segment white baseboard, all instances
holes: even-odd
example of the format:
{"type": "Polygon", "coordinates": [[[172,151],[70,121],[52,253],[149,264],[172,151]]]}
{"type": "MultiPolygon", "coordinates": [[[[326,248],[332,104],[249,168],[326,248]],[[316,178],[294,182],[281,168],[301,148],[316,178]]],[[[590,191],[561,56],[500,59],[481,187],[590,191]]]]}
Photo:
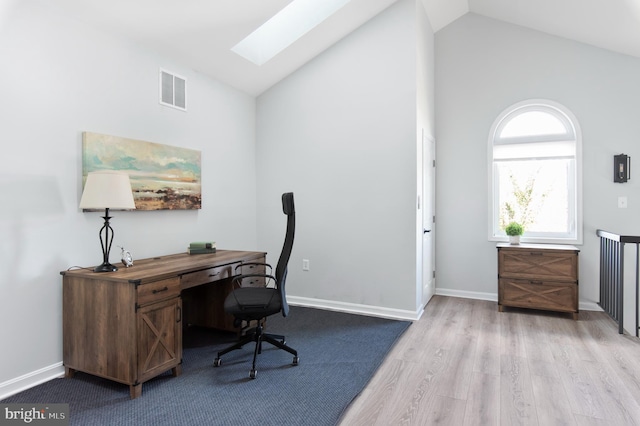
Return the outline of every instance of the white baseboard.
{"type": "Polygon", "coordinates": [[[335,301],[311,298],[292,296],[287,296],[287,302],[293,306],[301,306],[328,310],[351,313],[385,318],[414,321],[419,319],[423,313],[423,309],[416,311],[411,311],[382,307],[335,301]]]}
{"type": "Polygon", "coordinates": [[[64,377],[64,371],[63,362],[57,363],[26,374],[16,378],[0,383],[0,400],[4,399],[22,391],[36,386],[40,384],[59,377],[64,377]]]}
{"type": "MultiPolygon", "coordinates": [[[[464,298],[482,300],[492,301],[497,302],[498,300],[497,293],[487,293],[473,292],[458,290],[445,289],[437,288],[435,293],[438,295],[464,298]]],[[[590,311],[603,311],[597,303],[592,301],[584,300],[579,300],[579,310],[590,311]]]]}
{"type": "Polygon", "coordinates": [[[436,288],[436,295],[455,297],[472,299],[479,300],[493,301],[497,302],[498,298],[496,293],[488,293],[476,292],[457,290],[448,289],[436,288]]]}
{"type": "Polygon", "coordinates": [[[579,300],[579,308],[580,310],[589,311],[598,311],[603,312],[604,310],[595,302],[585,300],[581,300],[580,302],[579,300]]]}

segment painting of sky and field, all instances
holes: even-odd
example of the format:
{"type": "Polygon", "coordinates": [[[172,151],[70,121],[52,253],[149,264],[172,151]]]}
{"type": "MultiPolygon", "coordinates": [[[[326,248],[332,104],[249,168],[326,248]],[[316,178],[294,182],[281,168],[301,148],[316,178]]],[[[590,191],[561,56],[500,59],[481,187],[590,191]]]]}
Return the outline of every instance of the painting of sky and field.
{"type": "Polygon", "coordinates": [[[82,145],[83,155],[83,188],[88,172],[103,170],[115,170],[127,172],[130,178],[136,209],[145,210],[201,209],[201,155],[200,151],[143,141],[88,132],[84,132],[82,145]]]}

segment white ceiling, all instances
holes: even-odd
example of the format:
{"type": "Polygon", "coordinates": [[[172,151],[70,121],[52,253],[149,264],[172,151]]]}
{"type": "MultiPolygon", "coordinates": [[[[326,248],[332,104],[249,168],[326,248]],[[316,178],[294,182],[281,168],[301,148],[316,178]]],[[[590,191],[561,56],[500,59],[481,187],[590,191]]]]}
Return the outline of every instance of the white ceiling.
{"type": "MultiPolygon", "coordinates": [[[[288,4],[290,0],[56,0],[48,4],[63,8],[66,13],[92,25],[126,37],[152,50],[248,93],[257,96],[386,8],[398,0],[353,0],[335,14],[264,65],[257,66],[229,50],[243,38],[288,4]]],[[[640,0],[421,0],[436,32],[469,11],[490,17],[618,52],[640,57],[640,0]]]]}

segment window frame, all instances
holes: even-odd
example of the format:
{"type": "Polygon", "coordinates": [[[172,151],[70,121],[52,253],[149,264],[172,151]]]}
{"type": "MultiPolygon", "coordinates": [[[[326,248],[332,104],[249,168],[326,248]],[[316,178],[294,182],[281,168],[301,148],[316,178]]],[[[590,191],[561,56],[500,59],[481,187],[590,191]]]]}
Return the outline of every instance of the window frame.
{"type": "Polygon", "coordinates": [[[550,114],[559,119],[569,131],[563,135],[551,135],[545,136],[539,135],[504,138],[502,143],[522,143],[551,142],[563,140],[575,140],[575,159],[573,167],[574,188],[569,188],[569,197],[573,194],[570,209],[574,211],[574,221],[575,231],[569,236],[565,237],[551,234],[547,236],[533,235],[523,235],[520,240],[524,243],[577,244],[582,244],[583,240],[582,176],[582,137],[579,122],[570,110],[558,103],[547,99],[530,99],[513,104],[500,113],[492,125],[489,133],[487,158],[488,162],[488,241],[506,242],[508,238],[504,232],[498,228],[500,211],[500,206],[497,206],[499,195],[499,183],[496,178],[497,172],[497,166],[494,160],[494,148],[497,137],[507,124],[514,118],[524,113],[532,111],[538,111],[550,114]]]}

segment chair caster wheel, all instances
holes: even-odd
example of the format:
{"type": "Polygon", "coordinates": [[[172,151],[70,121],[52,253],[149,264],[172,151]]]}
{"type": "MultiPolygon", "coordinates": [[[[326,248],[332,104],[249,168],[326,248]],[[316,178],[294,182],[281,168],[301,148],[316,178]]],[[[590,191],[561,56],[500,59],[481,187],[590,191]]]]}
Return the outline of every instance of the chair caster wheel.
{"type": "Polygon", "coordinates": [[[221,361],[223,361],[219,358],[215,358],[213,363],[214,367],[219,367],[221,365],[221,361]]]}
{"type": "Polygon", "coordinates": [[[257,370],[256,369],[252,369],[250,372],[249,377],[251,379],[255,379],[257,374],[257,370]]]}
{"type": "Polygon", "coordinates": [[[298,356],[294,356],[293,359],[292,365],[297,366],[299,363],[299,358],[298,356]]]}

